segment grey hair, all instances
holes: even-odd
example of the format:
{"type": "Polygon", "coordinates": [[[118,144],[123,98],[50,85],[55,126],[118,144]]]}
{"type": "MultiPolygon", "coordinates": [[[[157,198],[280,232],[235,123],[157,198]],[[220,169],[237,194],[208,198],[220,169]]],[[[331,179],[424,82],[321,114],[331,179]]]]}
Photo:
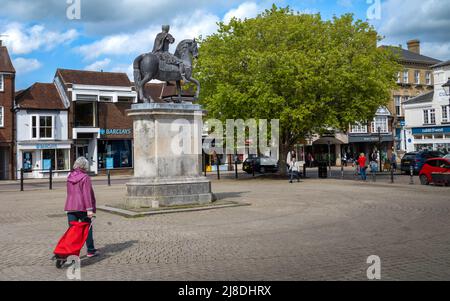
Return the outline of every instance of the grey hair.
{"type": "Polygon", "coordinates": [[[84,157],[79,157],[75,162],[73,166],[74,171],[75,170],[78,169],[83,169],[81,170],[88,171],[89,169],[89,161],[84,157]]]}

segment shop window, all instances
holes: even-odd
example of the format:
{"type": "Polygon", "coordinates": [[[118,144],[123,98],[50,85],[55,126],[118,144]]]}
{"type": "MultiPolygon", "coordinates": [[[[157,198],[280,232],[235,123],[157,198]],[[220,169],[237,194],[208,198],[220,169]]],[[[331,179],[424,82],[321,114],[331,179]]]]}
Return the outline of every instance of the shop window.
{"type": "Polygon", "coordinates": [[[50,168],[55,171],[61,171],[70,170],[69,161],[70,156],[69,155],[69,150],[67,149],[50,149],[48,150],[43,150],[42,153],[42,160],[43,158],[42,166],[43,164],[42,169],[45,170],[49,170],[50,168]]]}
{"type": "Polygon", "coordinates": [[[33,166],[33,153],[31,152],[23,152],[22,165],[23,171],[26,172],[32,172],[33,166]]]}
{"type": "Polygon", "coordinates": [[[101,169],[114,168],[112,169],[121,168],[133,168],[132,155],[133,152],[132,147],[132,140],[100,140],[98,144],[98,168],[101,169]]]}
{"type": "Polygon", "coordinates": [[[96,127],[97,121],[96,123],[97,117],[97,102],[90,102],[76,101],[75,104],[75,127],[96,127]]]}

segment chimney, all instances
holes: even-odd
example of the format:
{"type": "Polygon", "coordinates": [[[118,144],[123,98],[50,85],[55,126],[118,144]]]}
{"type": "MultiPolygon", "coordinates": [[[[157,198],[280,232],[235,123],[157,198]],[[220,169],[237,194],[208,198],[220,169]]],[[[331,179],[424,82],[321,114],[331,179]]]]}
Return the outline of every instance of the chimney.
{"type": "Polygon", "coordinates": [[[420,54],[420,41],[418,40],[411,40],[407,42],[408,48],[408,50],[415,53],[420,54]]]}

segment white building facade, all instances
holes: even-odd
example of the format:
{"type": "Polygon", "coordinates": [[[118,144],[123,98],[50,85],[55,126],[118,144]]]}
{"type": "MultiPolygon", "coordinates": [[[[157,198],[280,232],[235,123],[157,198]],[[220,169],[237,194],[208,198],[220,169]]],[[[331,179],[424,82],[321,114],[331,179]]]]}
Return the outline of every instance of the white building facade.
{"type": "Polygon", "coordinates": [[[405,112],[405,141],[408,152],[426,150],[438,150],[446,153],[450,153],[450,97],[445,91],[443,86],[450,78],[450,60],[433,66],[434,86],[434,91],[421,95],[411,99],[404,104],[405,112]]]}
{"type": "Polygon", "coordinates": [[[20,179],[22,169],[24,178],[48,178],[51,170],[54,177],[63,177],[67,176],[71,168],[70,155],[72,142],[68,138],[68,132],[69,128],[68,119],[68,112],[61,100],[54,85],[37,83],[26,90],[19,93],[16,98],[16,132],[17,150],[16,154],[17,164],[17,178],[20,179]]]}

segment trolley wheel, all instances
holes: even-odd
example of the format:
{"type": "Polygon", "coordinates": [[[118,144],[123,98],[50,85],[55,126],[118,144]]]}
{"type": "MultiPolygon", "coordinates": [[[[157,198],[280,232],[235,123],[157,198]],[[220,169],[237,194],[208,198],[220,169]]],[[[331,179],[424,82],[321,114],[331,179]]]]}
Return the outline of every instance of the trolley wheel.
{"type": "Polygon", "coordinates": [[[65,264],[66,260],[61,259],[57,259],[56,262],[56,268],[59,269],[63,268],[64,264],[65,264]]]}

